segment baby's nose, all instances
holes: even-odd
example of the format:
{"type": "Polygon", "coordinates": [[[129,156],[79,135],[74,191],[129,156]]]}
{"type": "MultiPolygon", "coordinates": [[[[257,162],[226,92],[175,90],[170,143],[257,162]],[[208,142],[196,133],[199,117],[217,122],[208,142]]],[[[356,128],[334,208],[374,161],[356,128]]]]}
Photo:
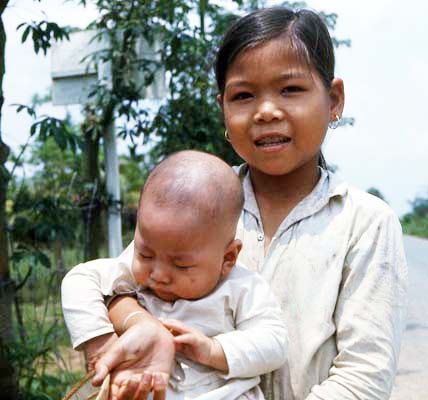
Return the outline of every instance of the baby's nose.
{"type": "Polygon", "coordinates": [[[167,284],[171,282],[171,272],[169,268],[168,267],[161,264],[156,264],[152,269],[150,274],[150,278],[154,281],[158,283],[167,284]]]}

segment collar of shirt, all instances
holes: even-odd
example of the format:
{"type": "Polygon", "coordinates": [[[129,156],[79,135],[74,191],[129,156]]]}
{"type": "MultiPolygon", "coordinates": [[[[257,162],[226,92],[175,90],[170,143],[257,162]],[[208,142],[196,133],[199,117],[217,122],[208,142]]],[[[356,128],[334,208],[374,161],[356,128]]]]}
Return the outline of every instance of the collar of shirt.
{"type": "MultiPolygon", "coordinates": [[[[281,224],[278,229],[277,234],[287,230],[291,225],[315,214],[326,206],[332,198],[337,196],[342,197],[346,195],[347,191],[347,185],[333,174],[319,166],[320,172],[320,178],[313,190],[303,199],[299,202],[281,224]]],[[[261,217],[251,180],[247,164],[244,164],[238,167],[237,172],[242,182],[245,196],[244,210],[253,215],[261,226],[261,217]]]]}

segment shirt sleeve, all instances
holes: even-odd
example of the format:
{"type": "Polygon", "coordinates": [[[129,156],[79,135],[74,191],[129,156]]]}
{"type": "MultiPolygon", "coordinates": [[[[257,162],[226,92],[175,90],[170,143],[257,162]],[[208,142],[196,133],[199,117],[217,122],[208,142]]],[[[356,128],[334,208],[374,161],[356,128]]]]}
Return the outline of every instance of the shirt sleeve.
{"type": "Polygon", "coordinates": [[[287,333],[280,309],[267,283],[258,274],[252,273],[247,281],[238,278],[235,284],[240,286],[231,289],[236,293],[240,293],[238,297],[232,295],[231,302],[231,308],[235,310],[235,330],[215,336],[222,346],[229,368],[228,374],[224,375],[224,379],[254,377],[271,371],[280,367],[286,361],[287,347],[287,333]]]}
{"type": "Polygon", "coordinates": [[[136,286],[131,270],[131,265],[133,249],[133,243],[117,258],[96,260],[77,265],[68,272],[62,281],[61,290],[62,309],[67,328],[69,332],[73,348],[77,349],[83,343],[95,337],[115,331],[108,317],[108,312],[105,301],[105,296],[113,296],[115,289],[123,293],[133,291],[136,286]]]}
{"type": "Polygon", "coordinates": [[[378,216],[361,231],[348,252],[343,272],[342,281],[335,312],[337,355],[329,372],[329,377],[319,385],[314,386],[306,400],[355,400],[360,399],[383,400],[389,399],[395,377],[406,309],[407,293],[407,269],[403,247],[401,227],[397,217],[389,210],[378,216]]]}

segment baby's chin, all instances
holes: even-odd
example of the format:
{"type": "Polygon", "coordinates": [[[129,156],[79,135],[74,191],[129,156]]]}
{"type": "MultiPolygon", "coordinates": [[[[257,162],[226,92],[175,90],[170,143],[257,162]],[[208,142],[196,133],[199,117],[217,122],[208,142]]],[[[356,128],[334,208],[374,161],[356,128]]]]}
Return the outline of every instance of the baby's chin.
{"type": "Polygon", "coordinates": [[[181,299],[184,300],[192,301],[197,300],[209,294],[210,293],[201,294],[200,296],[196,293],[191,297],[179,296],[174,293],[160,289],[148,288],[154,295],[164,301],[169,302],[174,302],[181,299]]]}
{"type": "Polygon", "coordinates": [[[169,302],[174,302],[179,299],[181,298],[176,295],[176,294],[158,289],[150,289],[156,296],[157,297],[164,301],[169,302]]]}

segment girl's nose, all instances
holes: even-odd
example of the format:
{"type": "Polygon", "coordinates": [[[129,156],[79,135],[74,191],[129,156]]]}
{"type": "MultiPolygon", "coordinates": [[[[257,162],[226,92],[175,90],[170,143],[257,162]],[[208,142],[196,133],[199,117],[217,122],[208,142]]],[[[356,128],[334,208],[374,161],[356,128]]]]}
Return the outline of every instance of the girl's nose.
{"type": "Polygon", "coordinates": [[[284,116],[284,112],[279,108],[278,108],[274,102],[269,100],[266,100],[260,103],[254,116],[255,123],[266,122],[270,122],[274,120],[282,120],[284,116]]]}
{"type": "Polygon", "coordinates": [[[163,265],[159,263],[155,264],[150,272],[150,277],[154,282],[162,284],[169,284],[171,281],[171,275],[168,267],[163,265]]]}

